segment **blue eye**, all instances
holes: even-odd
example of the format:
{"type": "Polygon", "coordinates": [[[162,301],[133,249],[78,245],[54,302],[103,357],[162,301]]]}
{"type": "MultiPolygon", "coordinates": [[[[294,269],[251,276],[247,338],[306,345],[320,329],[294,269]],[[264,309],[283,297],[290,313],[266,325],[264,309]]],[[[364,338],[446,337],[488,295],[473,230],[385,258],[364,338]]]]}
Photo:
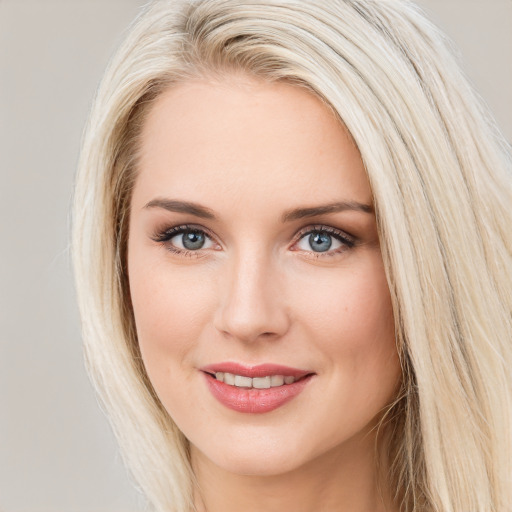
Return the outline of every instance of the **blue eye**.
{"type": "Polygon", "coordinates": [[[196,250],[201,249],[205,245],[206,239],[205,234],[201,232],[195,231],[190,231],[177,236],[181,236],[181,245],[188,250],[196,250]]]}
{"type": "Polygon", "coordinates": [[[203,231],[190,228],[188,229],[182,229],[172,236],[168,238],[168,241],[174,248],[183,250],[196,251],[202,249],[207,249],[213,247],[213,242],[203,231]]]}
{"type": "Polygon", "coordinates": [[[312,250],[316,252],[324,252],[330,249],[332,245],[332,237],[325,233],[311,233],[308,238],[308,243],[312,250]]]}
{"type": "Polygon", "coordinates": [[[331,228],[320,228],[320,227],[308,231],[301,236],[296,246],[299,250],[304,251],[318,253],[335,253],[340,252],[344,249],[354,247],[354,241],[342,232],[331,228]]]}
{"type": "Polygon", "coordinates": [[[213,240],[202,230],[197,228],[186,226],[178,226],[163,232],[154,237],[155,241],[165,244],[169,250],[177,253],[191,251],[198,251],[202,249],[209,249],[215,246],[213,240]]]}

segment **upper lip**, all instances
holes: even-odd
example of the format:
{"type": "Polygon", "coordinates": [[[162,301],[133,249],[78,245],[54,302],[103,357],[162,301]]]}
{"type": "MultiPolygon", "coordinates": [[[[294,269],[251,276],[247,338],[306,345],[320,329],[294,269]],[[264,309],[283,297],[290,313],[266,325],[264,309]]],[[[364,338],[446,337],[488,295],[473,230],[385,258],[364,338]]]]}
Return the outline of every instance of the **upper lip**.
{"type": "Polygon", "coordinates": [[[201,367],[200,370],[204,372],[214,374],[218,372],[229,373],[242,376],[254,378],[255,377],[262,377],[275,375],[292,376],[298,379],[307,375],[314,373],[310,371],[277,364],[269,363],[254,365],[248,365],[235,362],[228,362],[223,362],[215,363],[201,367]]]}

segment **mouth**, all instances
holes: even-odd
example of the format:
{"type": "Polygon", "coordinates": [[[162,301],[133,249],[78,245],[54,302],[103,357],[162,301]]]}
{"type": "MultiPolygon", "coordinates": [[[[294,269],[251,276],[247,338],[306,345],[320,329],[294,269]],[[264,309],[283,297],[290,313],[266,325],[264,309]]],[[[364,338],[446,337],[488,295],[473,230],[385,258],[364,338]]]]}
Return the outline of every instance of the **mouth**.
{"type": "MultiPolygon", "coordinates": [[[[252,378],[227,372],[218,372],[214,373],[205,372],[213,378],[228,385],[248,389],[267,389],[292,384],[301,379],[297,379],[293,376],[275,375],[269,375],[261,377],[256,377],[252,378]]],[[[301,377],[304,378],[307,376],[301,377]]]]}
{"type": "Polygon", "coordinates": [[[285,366],[272,364],[267,364],[255,366],[247,366],[231,362],[209,365],[200,369],[206,377],[208,387],[213,396],[225,406],[238,412],[253,413],[260,413],[269,412],[283,405],[301,393],[315,373],[285,366]]]}

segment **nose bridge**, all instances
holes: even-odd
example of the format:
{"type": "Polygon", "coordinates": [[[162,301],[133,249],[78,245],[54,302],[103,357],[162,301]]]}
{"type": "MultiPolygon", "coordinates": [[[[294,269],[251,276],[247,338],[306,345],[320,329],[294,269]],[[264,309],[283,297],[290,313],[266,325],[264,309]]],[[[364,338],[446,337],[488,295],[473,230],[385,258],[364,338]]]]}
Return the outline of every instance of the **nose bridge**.
{"type": "Polygon", "coordinates": [[[272,257],[261,250],[245,250],[241,248],[230,258],[225,271],[217,318],[217,329],[230,336],[245,341],[252,341],[262,337],[278,337],[283,335],[288,327],[288,318],[279,284],[280,280],[277,266],[272,257]]]}

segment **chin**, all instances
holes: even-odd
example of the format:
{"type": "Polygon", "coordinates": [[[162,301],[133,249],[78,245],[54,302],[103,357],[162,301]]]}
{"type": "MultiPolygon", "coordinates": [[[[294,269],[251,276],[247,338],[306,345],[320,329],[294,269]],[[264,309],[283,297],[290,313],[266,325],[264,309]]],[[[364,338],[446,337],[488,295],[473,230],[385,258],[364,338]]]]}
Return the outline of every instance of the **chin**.
{"type": "Polygon", "coordinates": [[[263,447],[262,443],[256,443],[252,441],[249,443],[231,441],[224,445],[217,445],[216,450],[209,450],[201,451],[196,447],[199,457],[206,457],[211,463],[227,472],[240,475],[265,477],[268,476],[276,476],[281,474],[288,473],[301,466],[305,461],[299,459],[298,455],[304,455],[298,447],[287,446],[281,441],[278,446],[277,443],[266,443],[263,447]]]}
{"type": "Polygon", "coordinates": [[[259,455],[252,457],[248,456],[248,454],[244,454],[244,456],[239,458],[231,456],[228,459],[220,461],[219,467],[230,473],[247,476],[264,477],[273,477],[291,472],[301,466],[295,461],[282,461],[276,462],[274,453],[267,457],[263,457],[259,455]]]}

